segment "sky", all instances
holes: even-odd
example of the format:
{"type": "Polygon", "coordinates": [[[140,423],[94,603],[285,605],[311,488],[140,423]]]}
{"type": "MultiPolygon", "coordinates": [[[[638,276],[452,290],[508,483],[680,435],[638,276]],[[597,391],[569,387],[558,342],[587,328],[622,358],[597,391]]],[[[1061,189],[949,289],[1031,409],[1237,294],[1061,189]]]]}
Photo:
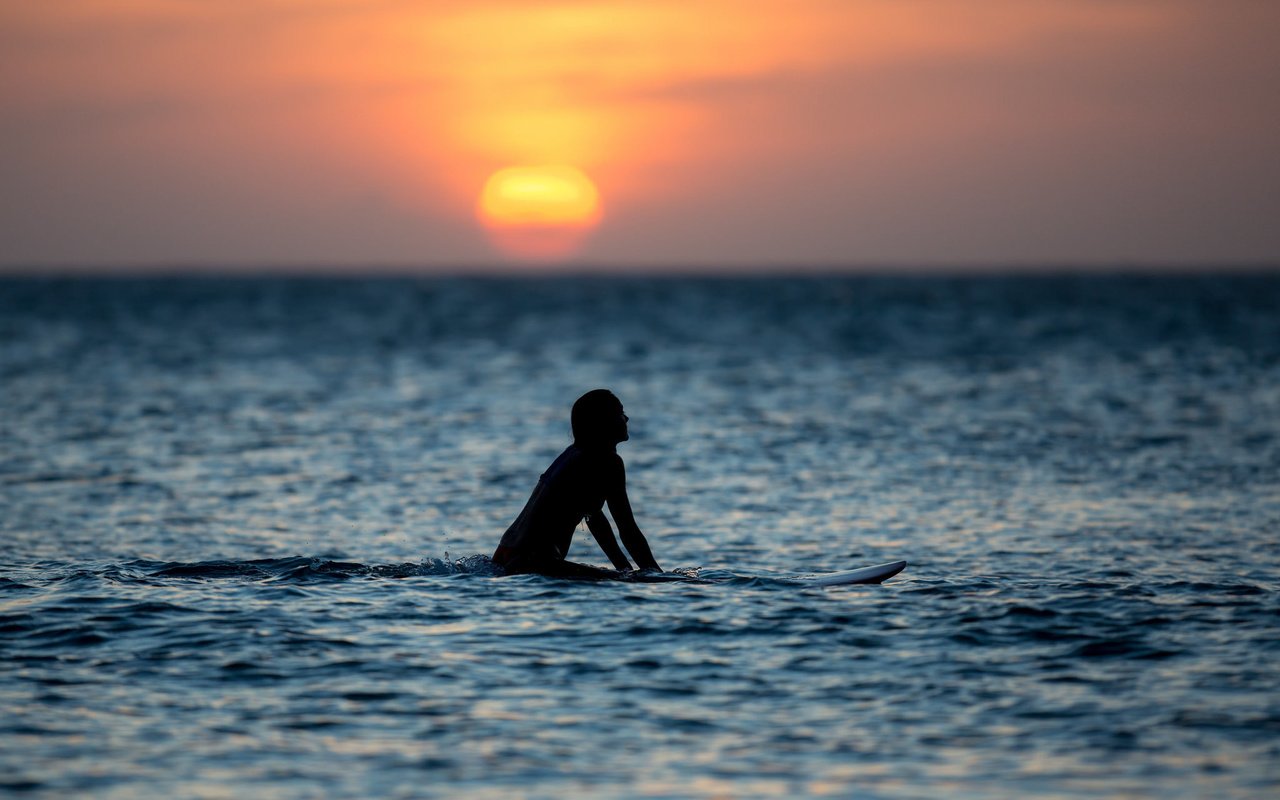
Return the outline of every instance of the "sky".
{"type": "Polygon", "coordinates": [[[1270,0],[665,0],[608,3],[523,0],[61,0],[0,6],[0,271],[25,271],[83,266],[141,268],[598,269],[1211,267],[1280,264],[1280,4],[1270,0]],[[498,185],[497,174],[522,176],[523,183],[498,185]]]}

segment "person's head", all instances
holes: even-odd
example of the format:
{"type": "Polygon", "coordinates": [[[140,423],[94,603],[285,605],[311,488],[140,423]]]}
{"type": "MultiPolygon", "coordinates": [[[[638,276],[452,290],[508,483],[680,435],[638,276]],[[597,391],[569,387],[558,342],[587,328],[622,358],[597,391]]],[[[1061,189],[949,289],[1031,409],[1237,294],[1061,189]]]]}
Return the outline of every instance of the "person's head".
{"type": "Polygon", "coordinates": [[[622,403],[607,389],[596,389],[584,394],[574,403],[571,413],[571,424],[575,442],[580,446],[611,446],[628,439],[627,417],[623,412],[622,403]]]}

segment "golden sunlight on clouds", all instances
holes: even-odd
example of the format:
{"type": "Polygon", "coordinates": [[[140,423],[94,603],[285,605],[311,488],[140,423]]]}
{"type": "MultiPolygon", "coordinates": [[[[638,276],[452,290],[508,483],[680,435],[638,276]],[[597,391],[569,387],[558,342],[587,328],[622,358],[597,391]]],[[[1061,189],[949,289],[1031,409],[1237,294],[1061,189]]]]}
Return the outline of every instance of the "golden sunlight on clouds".
{"type": "MultiPolygon", "coordinates": [[[[780,65],[796,43],[783,34],[796,23],[779,25],[776,15],[733,14],[723,2],[655,2],[592,3],[485,3],[462,6],[430,20],[420,29],[439,89],[429,110],[448,119],[451,144],[460,161],[485,165],[481,172],[509,163],[570,163],[606,174],[613,190],[624,195],[635,188],[633,181],[651,165],[691,158],[701,146],[699,130],[709,111],[697,98],[681,97],[681,85],[747,77],[780,65]]],[[[798,14],[795,18],[812,25],[816,22],[798,14]]]]}

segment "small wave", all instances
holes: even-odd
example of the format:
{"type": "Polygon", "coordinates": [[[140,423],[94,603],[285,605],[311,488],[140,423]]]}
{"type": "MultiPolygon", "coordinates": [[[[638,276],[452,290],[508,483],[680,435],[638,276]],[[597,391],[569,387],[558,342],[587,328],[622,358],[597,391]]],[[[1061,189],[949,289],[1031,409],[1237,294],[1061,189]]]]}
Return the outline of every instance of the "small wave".
{"type": "Polygon", "coordinates": [[[0,780],[0,789],[16,792],[33,792],[44,788],[45,784],[35,780],[28,780],[20,778],[9,780],[0,780]]]}
{"type": "Polygon", "coordinates": [[[1012,605],[1004,612],[1004,616],[1015,617],[1040,618],[1056,617],[1060,613],[1052,609],[1026,605],[1012,605]]]}
{"type": "Polygon", "coordinates": [[[149,573],[156,577],[180,577],[213,578],[239,576],[262,577],[268,574],[254,562],[224,561],[209,561],[193,563],[181,563],[177,562],[167,563],[149,573]]]}
{"type": "Polygon", "coordinates": [[[420,562],[383,565],[368,565],[356,562],[339,561],[321,557],[296,556],[287,558],[241,561],[169,562],[152,565],[147,574],[153,577],[210,579],[241,578],[285,583],[332,582],[360,578],[400,579],[414,577],[468,574],[494,576],[502,573],[485,554],[477,554],[451,560],[446,552],[445,558],[427,558],[420,562]]]}
{"type": "Polygon", "coordinates": [[[224,679],[234,681],[279,680],[286,676],[278,671],[269,668],[256,662],[244,660],[234,660],[221,665],[220,670],[224,679]]]}
{"type": "Polygon", "coordinates": [[[1175,656],[1177,652],[1152,647],[1139,640],[1123,638],[1094,640],[1081,645],[1074,650],[1072,655],[1085,658],[1119,658],[1145,660],[1158,660],[1175,656]]]}
{"type": "MultiPolygon", "coordinates": [[[[48,563],[39,565],[41,580],[34,585],[9,578],[0,578],[0,592],[39,591],[39,583],[99,585],[103,582],[158,586],[174,580],[215,581],[242,581],[251,583],[294,584],[334,583],[357,579],[398,579],[458,576],[499,577],[505,574],[486,554],[478,553],[455,558],[446,552],[442,557],[427,557],[419,561],[394,564],[370,564],[336,559],[330,556],[292,556],[283,558],[236,560],[223,559],[193,562],[136,560],[119,563],[48,563]]],[[[674,582],[695,583],[720,582],[753,585],[769,585],[788,582],[782,578],[743,577],[717,571],[703,577],[698,567],[655,574],[638,572],[619,575],[620,580],[633,583],[674,582]]]]}

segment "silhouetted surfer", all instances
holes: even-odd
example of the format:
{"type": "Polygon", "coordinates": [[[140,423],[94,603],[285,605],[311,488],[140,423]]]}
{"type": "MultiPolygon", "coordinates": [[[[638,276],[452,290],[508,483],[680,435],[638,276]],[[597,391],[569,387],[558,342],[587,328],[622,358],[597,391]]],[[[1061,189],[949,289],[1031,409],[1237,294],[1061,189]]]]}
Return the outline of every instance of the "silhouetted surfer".
{"type": "Polygon", "coordinates": [[[613,572],[565,560],[578,523],[585,519],[594,538],[618,571],[632,568],[618,543],[602,508],[606,501],[624,545],[640,569],[661,570],[634,518],[626,491],[624,465],[615,445],[628,439],[627,420],[621,402],[608,390],[596,389],[577,399],[570,414],[574,443],[558,456],[542,476],[521,513],[506,531],[492,559],[509,574],[530,573],[567,577],[599,578],[616,577],[613,572]]]}

